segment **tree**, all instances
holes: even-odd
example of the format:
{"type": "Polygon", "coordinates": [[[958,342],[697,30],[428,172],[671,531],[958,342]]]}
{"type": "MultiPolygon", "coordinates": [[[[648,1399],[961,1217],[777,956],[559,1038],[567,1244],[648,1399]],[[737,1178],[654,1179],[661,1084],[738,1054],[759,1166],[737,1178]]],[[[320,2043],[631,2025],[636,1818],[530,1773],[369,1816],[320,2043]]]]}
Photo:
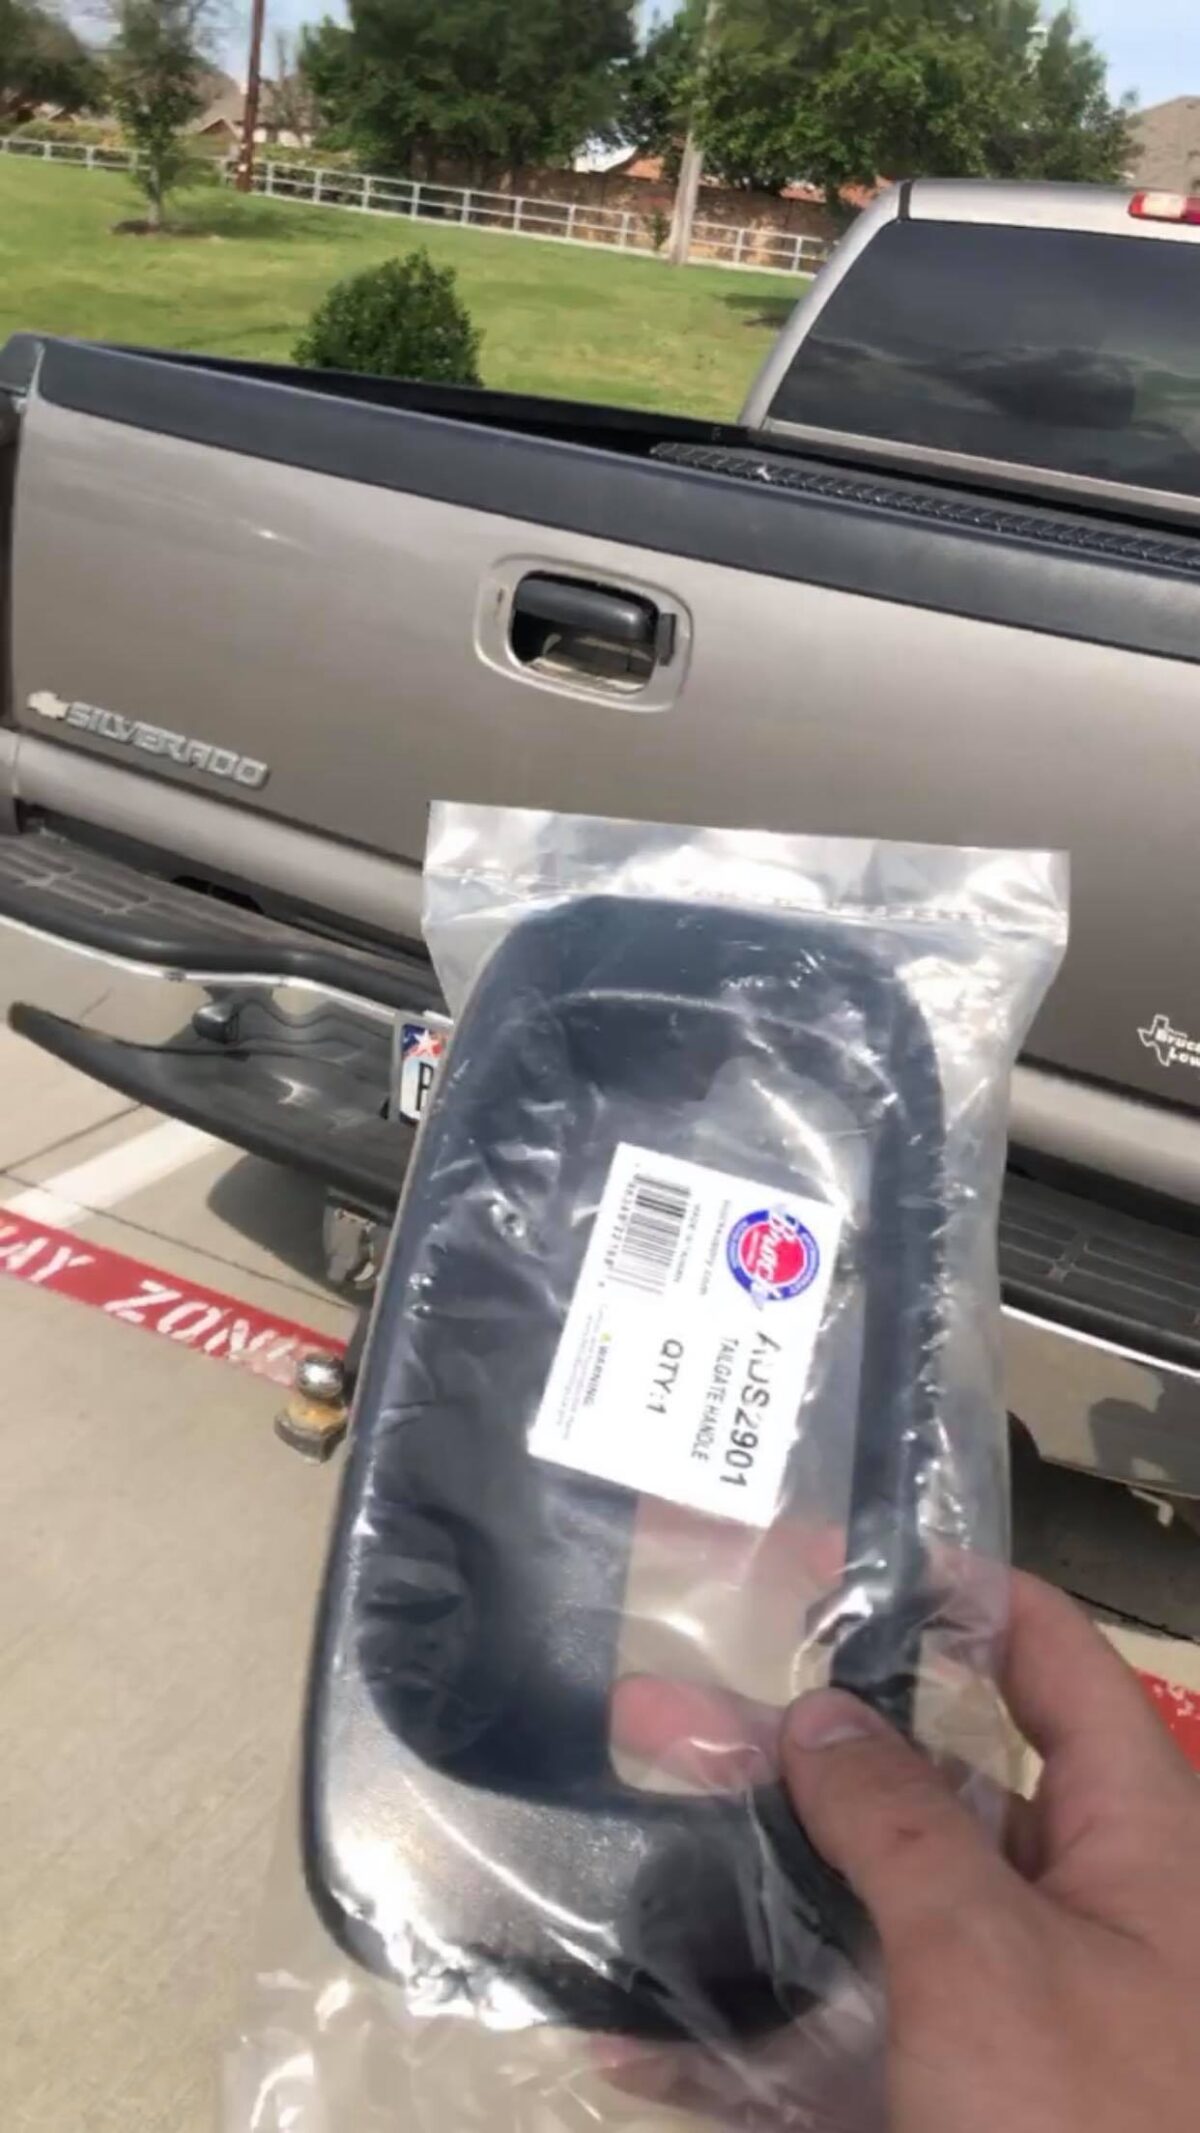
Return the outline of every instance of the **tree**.
{"type": "Polygon", "coordinates": [[[690,111],[697,85],[698,21],[703,11],[694,0],[689,0],[674,16],[654,19],[644,44],[624,71],[618,122],[622,136],[633,148],[661,155],[667,174],[673,178],[677,173],[681,143],[687,131],[690,111]]]}
{"type": "Polygon", "coordinates": [[[0,124],[15,124],[29,118],[43,102],[73,112],[101,101],[101,75],[92,56],[71,27],[62,19],[35,0],[0,0],[0,124]]]}
{"type": "Polygon", "coordinates": [[[316,104],[310,88],[300,69],[299,53],[294,40],[283,31],[276,31],[274,38],[274,77],[272,83],[263,85],[267,95],[267,110],[274,128],[280,133],[291,133],[297,142],[308,141],[315,129],[317,118],[316,104]]]}
{"type": "Polygon", "coordinates": [[[112,103],[131,142],[141,155],[134,176],[148,200],[150,227],[161,228],[167,196],[195,174],[196,162],[183,136],[183,129],[200,114],[204,103],[203,86],[214,19],[213,0],[114,0],[115,33],[106,53],[112,103]]]}
{"type": "Polygon", "coordinates": [[[621,65],[634,55],[631,0],[500,0],[350,0],[348,27],[327,20],[304,36],[300,62],[331,137],[377,166],[428,175],[443,161],[466,166],[478,179],[536,161],[567,157],[587,139],[613,131],[621,92],[621,65]]]}
{"type": "MultiPolygon", "coordinates": [[[[766,137],[776,172],[787,156],[792,176],[805,176],[822,187],[830,204],[839,203],[844,187],[872,183],[878,176],[952,175],[968,177],[995,174],[997,149],[1021,123],[1029,95],[1029,30],[1037,12],[1034,0],[912,0],[909,5],[866,5],[835,18],[813,10],[820,33],[817,51],[808,57],[810,89],[792,107],[790,128],[774,128],[766,137]]],[[[711,109],[709,121],[726,156],[734,156],[745,138],[747,113],[732,109],[739,73],[735,65],[719,83],[726,107],[711,109]]]]}
{"type": "Polygon", "coordinates": [[[896,9],[874,24],[864,23],[823,73],[804,120],[805,168],[831,192],[838,185],[866,182],[878,175],[1117,179],[1128,157],[1127,109],[1107,97],[1105,60],[1092,42],[1080,33],[1069,9],[1062,9],[1041,35],[1036,0],[961,0],[954,8],[941,0],[909,13],[896,9]]]}
{"type": "MultiPolygon", "coordinates": [[[[1128,155],[1127,109],[1108,98],[1104,58],[1064,7],[1047,26],[1040,25],[1038,0],[723,0],[701,83],[695,61],[698,16],[694,4],[680,19],[681,53],[656,52],[653,36],[645,57],[657,56],[659,79],[669,56],[682,84],[696,83],[697,121],[710,170],[725,181],[775,191],[790,180],[809,178],[837,205],[843,188],[888,176],[930,175],[1118,178],[1128,155]]],[[[653,145],[662,151],[664,133],[677,140],[680,122],[668,110],[653,145]]]]}
{"type": "Polygon", "coordinates": [[[1057,180],[1109,183],[1122,178],[1134,147],[1129,125],[1135,100],[1131,95],[1115,105],[1108,95],[1106,61],[1094,42],[1079,34],[1070,8],[1063,8],[1048,25],[1032,73],[1032,101],[1025,126],[1009,137],[1007,163],[998,145],[995,158],[996,174],[1057,180]]]}
{"type": "Polygon", "coordinates": [[[353,146],[355,83],[362,62],[354,40],[345,26],[326,16],[319,23],[304,26],[300,33],[296,62],[297,72],[311,103],[315,121],[313,129],[323,146],[340,147],[353,146]]]}

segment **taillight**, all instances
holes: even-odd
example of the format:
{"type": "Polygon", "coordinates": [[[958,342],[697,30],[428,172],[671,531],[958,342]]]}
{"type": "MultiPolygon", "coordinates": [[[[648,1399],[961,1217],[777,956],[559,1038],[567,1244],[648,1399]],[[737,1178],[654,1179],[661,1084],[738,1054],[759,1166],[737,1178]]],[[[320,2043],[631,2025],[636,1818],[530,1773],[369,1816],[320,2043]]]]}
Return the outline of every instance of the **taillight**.
{"type": "Polygon", "coordinates": [[[1134,218],[1200,227],[1200,197],[1166,191],[1139,191],[1130,202],[1129,212],[1134,218]]]}

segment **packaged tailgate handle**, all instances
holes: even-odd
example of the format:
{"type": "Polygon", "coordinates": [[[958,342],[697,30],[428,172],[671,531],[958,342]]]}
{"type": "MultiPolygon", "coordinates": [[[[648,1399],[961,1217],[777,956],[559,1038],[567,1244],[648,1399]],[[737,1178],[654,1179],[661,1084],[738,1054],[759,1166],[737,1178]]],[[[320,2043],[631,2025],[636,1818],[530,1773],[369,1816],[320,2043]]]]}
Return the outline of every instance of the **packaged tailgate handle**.
{"type": "Polygon", "coordinates": [[[527,1442],[586,1241],[577,1208],[597,1203],[614,1141],[683,1149],[694,1108],[741,1055],[741,1020],[728,1012],[729,988],[755,969],[755,1015],[796,1072],[837,1093],[871,1153],[859,1241],[865,1290],[846,1559],[868,1567],[878,1604],[840,1640],[832,1678],[911,1730],[921,1636],[936,1608],[920,1515],[940,1430],[938,1276],[944,1220],[942,1087],[931,1035],[915,999],[890,987],[872,952],[824,920],[596,897],[525,923],[498,948],[460,1019],[450,1076],[433,1097],[374,1317],[314,1666],[307,1746],[305,1836],[309,1885],[333,1934],[368,1966],[453,2005],[501,1980],[561,2023],[649,2036],[734,2037],[773,2028],[804,2009],[779,1979],[833,1977],[864,1936],[858,1904],[809,1843],[778,1781],[744,1797],[674,1798],[626,1786],[610,1761],[609,1708],[637,1496],[533,1456],[527,1442]],[[530,1107],[560,1106],[561,1161],[531,1183],[516,1154],[530,1107]]]}
{"type": "Polygon", "coordinates": [[[514,592],[510,624],[510,645],[519,662],[547,671],[572,668],[593,681],[638,686],[648,680],[656,665],[668,664],[675,650],[676,618],[646,596],[593,581],[539,572],[522,577],[514,592]]]}

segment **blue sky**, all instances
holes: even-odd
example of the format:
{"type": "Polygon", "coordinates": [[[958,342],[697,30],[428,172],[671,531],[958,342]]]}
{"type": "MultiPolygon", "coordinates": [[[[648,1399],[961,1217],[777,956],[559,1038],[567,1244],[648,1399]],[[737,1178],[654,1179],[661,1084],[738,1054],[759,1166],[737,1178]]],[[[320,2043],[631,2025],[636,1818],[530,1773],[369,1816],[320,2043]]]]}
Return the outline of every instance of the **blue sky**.
{"type": "Polygon", "coordinates": [[[1081,0],[1077,9],[1081,22],[1109,58],[1111,84],[1116,91],[1136,90],[1143,105],[1160,102],[1180,94],[1200,94],[1200,12],[1187,0],[1081,0]]]}
{"type": "MultiPolygon", "coordinates": [[[[1076,0],[1080,21],[1109,57],[1111,83],[1115,92],[1136,91],[1143,104],[1160,102],[1181,93],[1200,94],[1200,7],[1195,0],[1076,0]]],[[[267,0],[268,52],[274,27],[293,31],[302,21],[318,19],[324,13],[342,14],[338,0],[325,7],[322,0],[267,0]]],[[[227,65],[240,77],[244,70],[244,38],[232,34],[227,45],[227,65]]],[[[651,17],[656,10],[654,0],[643,0],[643,13],[651,17]]],[[[670,0],[659,0],[659,12],[670,12],[670,0]]]]}

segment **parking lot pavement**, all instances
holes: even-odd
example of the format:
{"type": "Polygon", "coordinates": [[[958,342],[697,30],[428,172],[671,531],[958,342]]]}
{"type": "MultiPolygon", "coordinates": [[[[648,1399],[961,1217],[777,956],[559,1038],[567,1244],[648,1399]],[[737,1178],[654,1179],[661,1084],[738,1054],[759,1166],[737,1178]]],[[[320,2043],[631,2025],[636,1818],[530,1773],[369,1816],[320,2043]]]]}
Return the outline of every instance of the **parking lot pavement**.
{"type": "MultiPolygon", "coordinates": [[[[285,1796],[333,1476],[286,1453],[271,1434],[278,1386],[230,1357],[281,1372],[300,1338],[345,1336],[351,1314],[321,1278],[318,1193],[298,1180],[112,1096],[0,1030],[0,1269],[0,1336],[6,1389],[0,1428],[0,1730],[0,2128],[17,2133],[212,2133],[220,2052],[251,1957],[271,1846],[285,1796]]],[[[1035,1476],[1029,1548],[1034,1561],[1097,1606],[1187,1639],[1200,1635],[1200,1541],[1176,1530],[1165,1547],[1155,1511],[1106,1484],[1035,1476]]],[[[1160,1638],[1133,1651],[1145,1671],[1180,1678],[1163,1709],[1191,1724],[1200,1694],[1195,1656],[1160,1638]]],[[[1,989],[20,993],[33,951],[24,946],[1,989]]]]}
{"type": "Polygon", "coordinates": [[[211,2133],[218,2055],[246,1967],[294,1739],[305,1654],[332,1479],[286,1453],[269,1432],[273,1389],[241,1373],[113,1324],[65,1299],[6,1285],[2,1296],[7,1390],[0,1486],[0,1718],[6,1747],[0,1770],[0,1916],[0,2122],[22,2133],[211,2133]]]}
{"type": "Polygon", "coordinates": [[[209,1322],[195,1298],[214,1293],[239,1311],[229,1328],[296,1324],[318,1335],[346,1335],[352,1316],[320,1276],[320,1196],[286,1175],[126,1103],[0,1032],[0,1265],[0,1337],[6,1388],[0,1431],[0,1726],[6,1746],[0,1777],[0,2126],[20,2133],[212,2133],[220,2053],[247,1965],[294,1747],[304,1664],[334,1477],[288,1454],[271,1433],[279,1386],[230,1362],[224,1319],[200,1346],[189,1335],[209,1322]],[[65,1231],[83,1283],[139,1263],[166,1302],[114,1311],[135,1289],[77,1300],[34,1278],[65,1231]]]}

